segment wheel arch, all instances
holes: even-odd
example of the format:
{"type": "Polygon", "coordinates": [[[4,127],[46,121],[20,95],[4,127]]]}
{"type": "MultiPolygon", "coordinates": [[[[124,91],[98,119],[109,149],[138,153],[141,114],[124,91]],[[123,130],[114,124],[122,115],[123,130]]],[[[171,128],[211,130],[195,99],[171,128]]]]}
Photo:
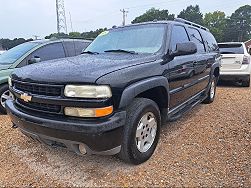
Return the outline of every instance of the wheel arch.
{"type": "Polygon", "coordinates": [[[130,104],[135,98],[139,98],[139,97],[143,98],[147,98],[152,100],[155,101],[160,109],[164,108],[168,108],[169,96],[169,86],[167,78],[166,78],[162,76],[158,76],[158,77],[149,78],[135,83],[129,86],[123,91],[120,102],[119,107],[120,108],[124,108],[130,104]]]}

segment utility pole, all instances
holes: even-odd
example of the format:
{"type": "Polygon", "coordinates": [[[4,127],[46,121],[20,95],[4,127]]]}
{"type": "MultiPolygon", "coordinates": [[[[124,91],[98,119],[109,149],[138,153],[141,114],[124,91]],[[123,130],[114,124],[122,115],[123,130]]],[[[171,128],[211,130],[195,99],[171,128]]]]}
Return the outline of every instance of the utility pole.
{"type": "Polygon", "coordinates": [[[66,16],[65,13],[64,0],[56,0],[56,4],[57,20],[57,32],[59,33],[63,33],[67,34],[68,33],[67,30],[66,16]]]}
{"type": "Polygon", "coordinates": [[[38,40],[39,36],[37,35],[33,35],[34,39],[34,40],[38,40]]]}
{"type": "Polygon", "coordinates": [[[125,26],[126,24],[126,17],[129,12],[130,11],[124,10],[126,9],[121,9],[123,10],[119,10],[122,12],[123,16],[122,26],[125,26]]]}

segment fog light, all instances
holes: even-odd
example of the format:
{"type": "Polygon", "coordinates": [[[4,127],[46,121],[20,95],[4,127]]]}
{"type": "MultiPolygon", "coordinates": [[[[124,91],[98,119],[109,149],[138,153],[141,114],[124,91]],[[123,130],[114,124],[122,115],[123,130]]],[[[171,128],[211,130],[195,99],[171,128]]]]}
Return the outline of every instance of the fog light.
{"type": "Polygon", "coordinates": [[[67,107],[64,109],[65,115],[69,116],[78,117],[103,117],[112,114],[113,110],[113,106],[109,106],[109,107],[88,109],[89,108],[79,108],[67,107]]]}
{"type": "Polygon", "coordinates": [[[88,153],[87,152],[84,144],[79,144],[79,149],[80,153],[84,155],[88,153]]]}

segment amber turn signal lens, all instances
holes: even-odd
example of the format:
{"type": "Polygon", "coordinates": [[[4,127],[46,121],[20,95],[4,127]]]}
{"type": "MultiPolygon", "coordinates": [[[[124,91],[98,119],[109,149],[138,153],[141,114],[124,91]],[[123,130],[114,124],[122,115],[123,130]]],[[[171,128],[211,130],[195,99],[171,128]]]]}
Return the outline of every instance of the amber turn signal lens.
{"type": "Polygon", "coordinates": [[[113,106],[110,106],[108,107],[95,109],[95,116],[98,117],[102,117],[112,114],[113,110],[113,106]]]}

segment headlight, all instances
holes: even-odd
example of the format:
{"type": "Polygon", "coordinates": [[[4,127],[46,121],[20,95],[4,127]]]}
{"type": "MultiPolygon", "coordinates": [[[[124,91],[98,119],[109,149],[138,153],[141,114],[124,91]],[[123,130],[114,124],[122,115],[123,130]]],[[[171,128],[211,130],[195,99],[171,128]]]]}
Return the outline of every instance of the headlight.
{"type": "Polygon", "coordinates": [[[8,83],[11,88],[12,86],[12,82],[11,77],[8,77],[8,83]]]}
{"type": "Polygon", "coordinates": [[[66,97],[79,98],[108,98],[112,97],[112,93],[110,87],[108,86],[82,86],[70,85],[66,85],[64,92],[64,94],[66,97]]]}

